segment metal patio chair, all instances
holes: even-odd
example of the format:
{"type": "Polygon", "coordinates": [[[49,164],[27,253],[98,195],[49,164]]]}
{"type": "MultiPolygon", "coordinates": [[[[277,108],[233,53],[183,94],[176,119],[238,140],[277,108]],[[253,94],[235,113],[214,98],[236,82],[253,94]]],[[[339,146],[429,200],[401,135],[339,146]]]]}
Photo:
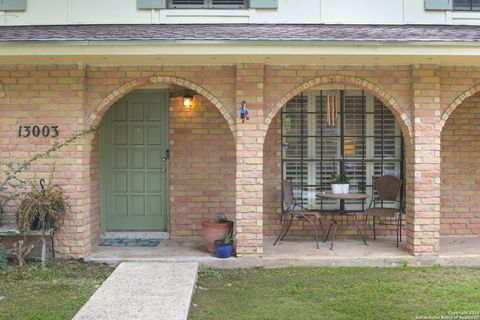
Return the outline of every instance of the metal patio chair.
{"type": "Polygon", "coordinates": [[[323,234],[323,225],[321,220],[322,212],[318,210],[311,210],[304,207],[299,203],[295,199],[293,191],[293,187],[291,181],[287,180],[283,180],[282,185],[282,197],[284,205],[282,217],[282,228],[277,238],[273,245],[275,246],[279,240],[283,241],[291,226],[293,220],[303,220],[309,222],[313,229],[315,233],[317,249],[319,249],[319,237],[317,229],[315,222],[318,220],[323,234]]]}
{"type": "Polygon", "coordinates": [[[373,190],[372,199],[369,207],[366,212],[365,223],[367,224],[369,215],[373,217],[373,232],[374,240],[376,240],[376,231],[375,227],[376,223],[376,218],[379,217],[393,218],[395,220],[396,232],[396,246],[398,247],[402,239],[401,230],[402,226],[403,202],[399,197],[402,184],[402,180],[395,176],[388,175],[384,176],[378,177],[373,176],[373,190]],[[398,203],[398,208],[388,207],[384,207],[386,201],[398,203]],[[375,198],[375,190],[377,196],[375,198]]]}

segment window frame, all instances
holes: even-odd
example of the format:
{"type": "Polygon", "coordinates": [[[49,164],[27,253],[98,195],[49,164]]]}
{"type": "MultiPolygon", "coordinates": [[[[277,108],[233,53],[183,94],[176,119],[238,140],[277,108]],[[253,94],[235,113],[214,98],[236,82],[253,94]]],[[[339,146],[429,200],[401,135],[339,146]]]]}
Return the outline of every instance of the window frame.
{"type": "MultiPolygon", "coordinates": [[[[312,188],[317,193],[321,191],[329,192],[330,185],[326,182],[330,169],[344,174],[348,169],[356,168],[351,164],[360,164],[361,176],[356,177],[358,192],[370,194],[369,200],[357,203],[351,200],[351,204],[346,203],[346,211],[365,210],[368,206],[373,192],[372,177],[377,173],[376,166],[380,164],[380,171],[382,175],[389,174],[384,167],[394,164],[401,180],[405,180],[405,173],[404,166],[405,162],[404,141],[399,124],[395,119],[395,134],[386,134],[384,115],[391,112],[380,100],[373,95],[362,90],[353,89],[337,90],[340,106],[335,134],[325,133],[327,127],[323,128],[324,114],[324,102],[321,102],[320,111],[315,111],[311,104],[316,104],[314,97],[323,99],[329,90],[312,90],[301,93],[292,99],[299,99],[298,105],[300,111],[288,111],[285,105],[281,110],[281,141],[280,139],[282,180],[288,178],[289,163],[293,165],[297,179],[291,183],[297,192],[296,200],[311,209],[330,210],[338,210],[340,203],[311,197],[312,188]],[[349,134],[344,131],[347,126],[345,108],[347,93],[349,97],[361,97],[361,104],[363,122],[361,135],[355,134],[349,134]],[[350,157],[345,151],[345,143],[353,138],[361,138],[361,158],[350,157]],[[324,142],[333,137],[338,139],[336,159],[332,159],[328,154],[328,149],[324,149],[324,142]],[[309,142],[310,138],[320,139],[321,150],[318,157],[312,158],[309,142]],[[398,155],[393,158],[385,157],[384,148],[388,146],[384,141],[394,138],[394,146],[398,155]],[[292,149],[294,153],[300,151],[298,158],[287,156],[289,146],[288,137],[300,139],[298,144],[292,149]],[[320,117],[321,128],[312,137],[311,122],[318,127],[318,121],[310,118],[316,115],[320,117]],[[286,128],[290,126],[292,119],[297,122],[297,129],[300,133],[286,133],[286,128]],[[381,139],[381,158],[375,156],[375,139],[381,139]],[[381,135],[375,133],[375,116],[380,116],[381,135]],[[375,110],[376,99],[383,107],[380,114],[375,110]],[[290,118],[286,124],[288,115],[296,114],[296,118],[290,118]],[[318,169],[310,168],[319,164],[320,172],[318,177],[318,169]],[[316,172],[315,177],[311,177],[310,171],[316,172]],[[324,167],[328,170],[323,172],[324,167]]],[[[402,187],[400,201],[402,201],[404,191],[402,187]]]]}
{"type": "Polygon", "coordinates": [[[480,3],[475,5],[478,6],[478,9],[474,9],[473,7],[474,5],[473,1],[475,0],[466,0],[469,1],[470,8],[465,9],[457,8],[456,6],[456,2],[457,4],[458,0],[453,0],[453,11],[460,12],[480,12],[480,3]]]}
{"type": "Polygon", "coordinates": [[[243,4],[242,6],[236,5],[215,5],[213,4],[213,0],[203,0],[203,4],[197,4],[199,5],[193,4],[185,4],[177,5],[173,4],[173,0],[168,0],[167,7],[169,9],[248,9],[249,7],[249,1],[247,0],[243,0],[243,4]]]}

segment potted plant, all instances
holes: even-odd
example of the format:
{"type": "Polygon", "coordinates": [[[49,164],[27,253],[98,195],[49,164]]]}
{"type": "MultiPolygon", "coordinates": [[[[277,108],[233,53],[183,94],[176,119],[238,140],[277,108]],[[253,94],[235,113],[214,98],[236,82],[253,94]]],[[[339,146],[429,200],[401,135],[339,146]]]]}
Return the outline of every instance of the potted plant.
{"type": "Polygon", "coordinates": [[[25,194],[21,201],[16,213],[17,224],[21,232],[26,232],[30,230],[40,230],[44,231],[50,229],[58,230],[63,224],[65,214],[69,206],[67,202],[67,198],[63,190],[60,186],[54,185],[50,182],[45,186],[43,184],[44,180],[42,178],[41,183],[41,188],[34,184],[31,185],[31,190],[25,194]]]}
{"type": "Polygon", "coordinates": [[[337,194],[348,193],[349,191],[349,184],[351,179],[349,178],[344,174],[338,174],[332,173],[331,178],[331,183],[332,193],[337,194]]]}
{"type": "Polygon", "coordinates": [[[226,233],[224,239],[215,240],[216,255],[220,258],[228,258],[232,256],[233,255],[234,239],[234,235],[232,230],[231,230],[226,233]]]}
{"type": "Polygon", "coordinates": [[[233,230],[233,221],[228,220],[223,213],[217,213],[214,220],[206,221],[202,221],[202,226],[204,241],[207,248],[210,253],[215,253],[215,240],[224,239],[226,235],[229,231],[233,230]]]}
{"type": "Polygon", "coordinates": [[[34,184],[31,185],[31,190],[25,194],[21,200],[16,213],[16,219],[19,229],[23,234],[31,230],[42,230],[42,242],[41,263],[43,269],[45,267],[46,255],[46,238],[45,240],[46,231],[52,229],[56,231],[63,225],[65,215],[69,206],[67,202],[67,198],[63,190],[60,186],[54,185],[50,182],[45,186],[45,179],[40,180],[40,187],[34,184]]]}

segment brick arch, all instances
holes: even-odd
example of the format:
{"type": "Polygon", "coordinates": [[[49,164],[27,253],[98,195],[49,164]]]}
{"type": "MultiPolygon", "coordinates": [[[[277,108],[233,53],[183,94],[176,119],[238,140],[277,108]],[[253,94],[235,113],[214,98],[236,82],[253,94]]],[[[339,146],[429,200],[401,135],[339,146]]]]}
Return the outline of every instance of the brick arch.
{"type": "Polygon", "coordinates": [[[337,75],[324,76],[311,79],[298,85],[285,94],[277,101],[273,105],[270,111],[265,119],[265,123],[269,126],[272,120],[279,111],[286,103],[297,95],[311,88],[326,84],[343,84],[355,86],[371,93],[385,104],[392,112],[400,125],[401,129],[405,136],[405,141],[412,144],[412,127],[410,117],[402,109],[394,97],[381,88],[369,81],[361,78],[336,74],[337,75]]]}
{"type": "Polygon", "coordinates": [[[480,92],[480,84],[478,84],[461,93],[457,96],[454,99],[448,106],[442,114],[441,116],[439,126],[440,124],[440,130],[442,130],[447,121],[451,115],[456,109],[459,105],[460,105],[468,98],[474,95],[479,92],[480,92]]]}
{"type": "Polygon", "coordinates": [[[96,105],[89,117],[87,122],[89,126],[94,126],[98,125],[106,112],[114,103],[127,94],[135,89],[153,84],[160,83],[173,84],[185,87],[194,91],[208,99],[219,111],[227,122],[232,133],[234,133],[235,127],[235,121],[222,103],[213,94],[203,87],[189,80],[173,76],[154,76],[145,78],[132,80],[125,83],[102,99],[102,101],[96,105]]]}

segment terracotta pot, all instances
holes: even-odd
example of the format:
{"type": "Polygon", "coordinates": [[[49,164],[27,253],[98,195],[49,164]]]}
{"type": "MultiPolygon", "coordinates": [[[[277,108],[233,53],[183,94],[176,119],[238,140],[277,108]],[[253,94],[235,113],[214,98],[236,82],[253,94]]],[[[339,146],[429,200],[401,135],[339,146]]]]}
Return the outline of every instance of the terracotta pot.
{"type": "Polygon", "coordinates": [[[227,232],[233,228],[233,222],[229,221],[226,223],[212,223],[207,221],[203,221],[202,226],[204,241],[207,248],[210,253],[215,253],[216,251],[215,245],[214,241],[217,240],[224,239],[227,232]]]}

